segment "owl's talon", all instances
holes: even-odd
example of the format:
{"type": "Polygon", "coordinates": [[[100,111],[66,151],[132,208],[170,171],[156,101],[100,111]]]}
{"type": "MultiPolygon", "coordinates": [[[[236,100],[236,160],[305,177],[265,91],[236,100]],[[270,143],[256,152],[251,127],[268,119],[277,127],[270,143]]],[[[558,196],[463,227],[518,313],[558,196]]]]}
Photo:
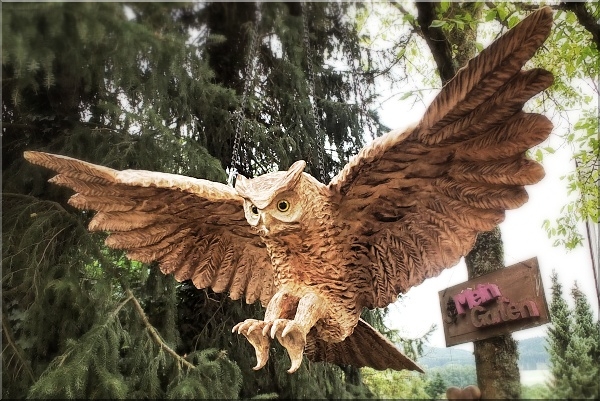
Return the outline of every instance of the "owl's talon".
{"type": "Polygon", "coordinates": [[[291,323],[294,321],[287,323],[284,329],[281,334],[282,337],[286,337],[288,333],[289,333],[295,328],[291,323]]]}
{"type": "Polygon", "coordinates": [[[280,331],[280,326],[287,324],[290,321],[287,319],[277,319],[271,323],[270,338],[275,339],[277,332],[280,331]]]}
{"type": "Polygon", "coordinates": [[[290,358],[292,363],[291,366],[287,371],[289,374],[293,373],[300,367],[302,360],[302,353],[299,354],[301,355],[294,357],[290,354],[290,358]]]}
{"type": "Polygon", "coordinates": [[[293,320],[283,319],[276,319],[273,323],[271,329],[271,337],[273,338],[277,337],[277,339],[286,349],[291,360],[291,366],[287,373],[293,373],[300,367],[306,343],[306,334],[300,324],[293,320]]]}
{"type": "Polygon", "coordinates": [[[255,370],[258,370],[265,366],[265,365],[268,360],[268,346],[266,352],[259,352],[259,350],[255,348],[256,357],[257,359],[257,364],[251,369],[255,370]]]}
{"type": "Polygon", "coordinates": [[[245,336],[249,343],[254,347],[257,360],[257,364],[253,368],[254,370],[258,370],[265,366],[268,359],[270,339],[266,336],[262,334],[263,330],[255,330],[266,324],[266,322],[253,319],[248,319],[243,322],[236,324],[232,330],[232,332],[237,332],[245,336]]]}
{"type": "Polygon", "coordinates": [[[254,332],[254,330],[258,328],[263,325],[264,325],[265,322],[261,321],[256,321],[251,324],[247,330],[247,334],[254,332]]]}
{"type": "MultiPolygon", "coordinates": [[[[272,327],[274,322],[272,321],[268,322],[265,322],[265,324],[262,330],[262,332],[263,336],[267,336],[270,331],[272,327]]],[[[274,338],[273,336],[272,338],[274,338]]]]}
{"type": "Polygon", "coordinates": [[[243,322],[241,322],[237,324],[233,327],[231,332],[234,333],[238,332],[239,334],[239,329],[243,322]]]}

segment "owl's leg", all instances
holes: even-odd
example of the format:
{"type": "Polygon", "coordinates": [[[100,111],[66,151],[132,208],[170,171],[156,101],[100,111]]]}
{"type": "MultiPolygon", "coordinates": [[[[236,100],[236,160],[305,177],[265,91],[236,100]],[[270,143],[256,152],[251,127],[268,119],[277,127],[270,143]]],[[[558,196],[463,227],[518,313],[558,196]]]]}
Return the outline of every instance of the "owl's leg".
{"type": "MultiPolygon", "coordinates": [[[[293,320],[285,319],[277,319],[272,322],[270,329],[270,334],[271,338],[277,337],[278,340],[287,350],[291,360],[291,366],[287,373],[293,373],[298,369],[302,361],[303,352],[306,345],[306,336],[318,320],[325,316],[326,308],[324,301],[315,294],[307,294],[300,299],[295,316],[293,320]]],[[[263,334],[267,333],[269,326],[263,327],[263,334]]]]}
{"type": "Polygon", "coordinates": [[[270,328],[273,320],[278,317],[285,316],[290,316],[295,307],[294,302],[297,298],[289,296],[283,292],[278,292],[270,299],[265,315],[265,321],[253,319],[247,319],[243,322],[239,323],[233,327],[232,332],[236,332],[245,336],[250,343],[255,349],[257,363],[253,370],[261,369],[267,362],[269,355],[269,347],[271,339],[266,334],[265,328],[270,328]]]}

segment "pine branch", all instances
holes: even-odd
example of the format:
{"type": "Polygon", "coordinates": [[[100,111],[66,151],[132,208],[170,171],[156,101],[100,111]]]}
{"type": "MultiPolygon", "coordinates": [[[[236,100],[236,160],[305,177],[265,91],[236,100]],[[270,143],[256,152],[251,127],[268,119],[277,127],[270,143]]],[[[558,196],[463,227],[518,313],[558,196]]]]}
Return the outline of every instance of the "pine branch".
{"type": "Polygon", "coordinates": [[[2,316],[2,329],[6,338],[14,353],[27,373],[32,383],[35,382],[34,374],[31,368],[23,356],[21,348],[13,341],[12,334],[9,324],[6,312],[3,307],[2,316]]]}
{"type": "MultiPolygon", "coordinates": [[[[9,192],[2,193],[2,197],[11,198],[9,197],[20,199],[27,202],[34,203],[43,203],[48,204],[55,208],[59,211],[66,213],[69,215],[71,215],[60,203],[48,200],[42,200],[39,198],[29,195],[22,194],[9,192]]],[[[3,123],[3,127],[7,125],[3,123]]]]}
{"type": "Polygon", "coordinates": [[[126,292],[128,296],[128,300],[130,299],[133,301],[135,308],[147,329],[152,339],[163,349],[174,358],[181,364],[191,369],[195,369],[194,365],[190,363],[179,355],[162,340],[157,330],[153,327],[136,297],[133,294],[130,289],[127,289],[126,292]]]}
{"type": "Polygon", "coordinates": [[[131,291],[127,290],[128,292],[128,297],[117,306],[113,312],[111,312],[111,314],[108,320],[110,320],[116,317],[120,311],[125,305],[126,304],[134,298],[133,293],[132,295],[131,291]]]}
{"type": "Polygon", "coordinates": [[[30,124],[17,123],[13,123],[3,122],[2,126],[6,128],[23,129],[31,130],[35,130],[39,128],[30,124]]]}

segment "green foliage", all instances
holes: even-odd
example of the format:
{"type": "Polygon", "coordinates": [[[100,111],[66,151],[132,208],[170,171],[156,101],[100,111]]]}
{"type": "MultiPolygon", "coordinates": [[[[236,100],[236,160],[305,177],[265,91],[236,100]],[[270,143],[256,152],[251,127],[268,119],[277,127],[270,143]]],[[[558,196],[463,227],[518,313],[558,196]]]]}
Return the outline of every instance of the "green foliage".
{"type": "Polygon", "coordinates": [[[28,396],[34,398],[86,398],[125,398],[128,392],[128,387],[123,376],[118,370],[119,358],[119,352],[122,342],[127,341],[127,334],[115,323],[114,316],[119,312],[115,310],[105,324],[94,326],[77,341],[68,341],[66,352],[54,360],[30,390],[28,396]],[[101,382],[103,386],[89,385],[101,382]]]}
{"type": "MultiPolygon", "coordinates": [[[[146,327],[142,326],[143,317],[132,305],[132,298],[123,296],[128,280],[138,280],[131,284],[139,290],[144,286],[148,301],[147,312],[162,317],[154,326],[163,330],[165,340],[178,341],[173,333],[175,301],[173,281],[153,269],[142,283],[139,276],[140,265],[106,252],[73,215],[54,202],[37,200],[28,196],[4,194],[3,206],[17,213],[3,217],[3,238],[5,257],[3,263],[4,304],[3,309],[3,340],[11,346],[3,354],[4,396],[16,397],[23,392],[34,398],[125,398],[143,396],[158,398],[165,396],[161,388],[167,377],[181,375],[180,369],[150,337],[146,327]],[[24,233],[23,237],[16,237],[16,232],[24,233]],[[157,305],[157,300],[162,300],[162,305],[157,305]]],[[[239,373],[230,370],[216,371],[223,376],[218,381],[206,363],[197,368],[199,376],[188,375],[187,383],[206,383],[209,376],[215,385],[211,394],[222,390],[224,399],[238,393],[239,385],[226,380],[241,381],[239,373]],[[218,390],[216,384],[221,382],[224,388],[218,390]]],[[[233,364],[224,358],[219,358],[219,365],[233,364]]],[[[191,355],[192,362],[203,363],[204,359],[196,359],[191,355]]]]}
{"type": "MultiPolygon", "coordinates": [[[[368,106],[373,102],[370,71],[362,71],[360,63],[362,55],[353,21],[345,17],[351,8],[348,4],[330,3],[314,3],[306,6],[311,51],[307,52],[303,45],[302,6],[298,3],[294,4],[270,2],[261,5],[262,21],[259,31],[262,42],[256,57],[257,65],[250,79],[254,78],[254,90],[250,94],[249,105],[245,111],[245,132],[242,138],[242,160],[239,170],[246,175],[262,174],[277,168],[287,168],[294,160],[303,159],[308,160],[308,172],[318,177],[318,148],[325,149],[324,164],[328,177],[332,177],[362,145],[365,127],[372,128],[372,135],[379,135],[382,129],[375,114],[368,106]],[[317,138],[312,118],[311,100],[308,95],[311,82],[307,73],[308,56],[312,61],[315,76],[314,85],[320,134],[317,138]],[[341,68],[330,68],[330,64],[337,64],[341,68]]],[[[216,22],[209,26],[218,34],[233,38],[220,45],[211,45],[207,50],[210,64],[214,67],[217,81],[232,83],[241,90],[239,71],[231,67],[231,51],[242,51],[235,40],[247,41],[246,37],[239,34],[239,26],[246,22],[245,15],[254,11],[252,3],[237,4],[215,3],[207,7],[207,14],[229,19],[228,24],[216,22]]],[[[215,139],[206,138],[209,149],[215,139]]]]}
{"type": "Polygon", "coordinates": [[[430,399],[438,399],[443,397],[446,393],[448,386],[444,380],[439,372],[436,372],[432,378],[428,380],[425,389],[426,393],[428,394],[430,399]]]}
{"type": "MultiPolygon", "coordinates": [[[[233,106],[236,101],[231,90],[212,84],[213,73],[196,52],[186,50],[186,32],[180,29],[171,18],[168,6],[154,3],[137,3],[131,7],[138,12],[153,17],[148,24],[126,19],[124,6],[116,3],[81,3],[64,6],[53,4],[14,3],[3,8],[3,74],[10,82],[5,89],[11,96],[12,101],[3,113],[7,134],[2,149],[10,149],[9,157],[27,148],[35,147],[70,155],[117,168],[140,168],[180,173],[217,180],[224,180],[224,174],[218,161],[208,155],[202,144],[189,139],[198,135],[198,124],[190,119],[195,112],[209,114],[207,105],[217,102],[233,106]],[[38,65],[36,69],[26,68],[31,63],[38,65]],[[43,82],[53,82],[47,87],[43,82]]],[[[12,168],[4,171],[4,178],[15,172],[12,168]]]]}
{"type": "MultiPolygon", "coordinates": [[[[545,220],[544,225],[549,237],[555,237],[554,246],[561,245],[568,249],[573,249],[583,244],[584,236],[578,230],[577,225],[582,221],[597,223],[599,216],[598,211],[599,187],[598,166],[600,162],[600,150],[598,144],[598,121],[597,111],[584,110],[581,117],[573,126],[574,131],[567,136],[567,141],[571,143],[575,149],[574,157],[576,165],[575,171],[563,177],[568,183],[568,193],[578,195],[575,201],[561,207],[562,216],[555,221],[545,220]]],[[[547,148],[548,153],[554,152],[552,148],[547,148]]]]}
{"type": "MultiPolygon", "coordinates": [[[[450,2],[440,2],[439,13],[439,19],[434,20],[430,26],[431,27],[442,27],[446,33],[452,32],[454,30],[464,30],[468,28],[472,30],[476,29],[478,24],[477,15],[473,13],[472,7],[459,6],[450,2]]],[[[475,9],[479,9],[482,4],[475,3],[475,9]]]]}
{"type": "Polygon", "coordinates": [[[537,370],[540,365],[545,366],[549,365],[549,357],[547,349],[547,341],[546,337],[536,337],[518,341],[519,361],[519,366],[520,370],[537,370]]]}
{"type": "Polygon", "coordinates": [[[167,389],[166,398],[171,399],[234,399],[238,397],[239,392],[242,382],[241,372],[238,365],[228,359],[225,351],[219,351],[215,349],[206,349],[192,353],[186,358],[199,368],[188,370],[185,375],[176,377],[178,378],[170,383],[167,389]]]}
{"type": "Polygon", "coordinates": [[[566,351],[572,336],[572,316],[567,304],[562,295],[562,286],[558,281],[558,277],[555,271],[551,278],[552,282],[552,298],[550,306],[550,313],[552,324],[548,331],[548,338],[551,368],[551,372],[554,378],[551,388],[554,391],[558,391],[569,386],[569,381],[570,371],[573,367],[566,358],[566,351]]]}
{"type": "Polygon", "coordinates": [[[528,400],[535,399],[545,399],[554,398],[547,385],[545,384],[536,384],[534,385],[522,385],[521,390],[521,395],[520,399],[528,400]]]}
{"type": "Polygon", "coordinates": [[[434,379],[438,374],[447,385],[447,387],[454,386],[462,388],[471,385],[477,384],[476,370],[474,365],[448,365],[448,366],[433,368],[427,370],[427,376],[430,380],[434,379]]]}
{"type": "Polygon", "coordinates": [[[571,379],[571,398],[588,399],[597,399],[600,395],[600,383],[597,379],[600,374],[600,335],[598,332],[598,320],[594,321],[593,313],[585,295],[578,288],[576,283],[572,291],[572,296],[575,302],[574,315],[574,322],[573,333],[566,351],[566,358],[573,362],[577,366],[571,379]]]}
{"type": "Polygon", "coordinates": [[[549,339],[549,345],[552,379],[549,385],[552,396],[563,399],[597,399],[600,395],[600,385],[597,379],[600,372],[599,357],[600,342],[599,325],[598,320],[595,321],[589,304],[584,294],[580,292],[575,284],[572,293],[575,304],[574,310],[570,310],[562,294],[562,287],[558,281],[556,273],[552,277],[552,301],[550,307],[552,326],[548,329],[549,339]]]}
{"type": "Polygon", "coordinates": [[[78,221],[55,202],[40,202],[35,198],[23,195],[3,194],[2,202],[4,210],[11,210],[12,214],[4,214],[2,221],[3,258],[2,262],[3,306],[3,343],[11,345],[3,353],[3,378],[5,395],[14,396],[13,391],[24,391],[46,368],[48,362],[43,356],[64,351],[67,347],[67,339],[78,337],[90,329],[97,313],[107,309],[105,304],[95,302],[95,297],[103,298],[111,291],[106,282],[95,285],[96,276],[90,275],[81,280],[82,270],[76,260],[87,261],[90,257],[77,251],[79,246],[86,246],[94,250],[94,242],[78,221]],[[56,321],[56,314],[48,313],[54,307],[67,319],[56,321]],[[76,295],[78,303],[74,304],[73,299],[76,295]]]}
{"type": "MultiPolygon", "coordinates": [[[[578,223],[585,222],[598,223],[598,168],[600,164],[600,150],[598,146],[598,90],[597,81],[600,71],[600,55],[590,33],[578,23],[577,18],[573,12],[560,10],[554,16],[555,24],[545,47],[533,60],[534,65],[548,69],[554,74],[555,82],[542,98],[538,98],[538,105],[550,115],[554,116],[556,135],[562,138],[559,146],[548,146],[537,150],[536,159],[542,161],[545,154],[552,153],[560,146],[568,146],[572,150],[575,170],[563,177],[569,193],[577,196],[560,210],[562,214],[556,221],[545,220],[544,226],[550,237],[555,239],[554,245],[572,249],[583,244],[584,237],[578,230],[578,223]]],[[[599,16],[600,11],[597,2],[588,2],[586,6],[591,15],[599,16]]]]}
{"type": "Polygon", "coordinates": [[[425,390],[426,383],[420,374],[403,371],[391,371],[393,370],[378,371],[371,368],[361,368],[365,384],[369,386],[378,398],[385,399],[429,399],[428,393],[425,390]]]}

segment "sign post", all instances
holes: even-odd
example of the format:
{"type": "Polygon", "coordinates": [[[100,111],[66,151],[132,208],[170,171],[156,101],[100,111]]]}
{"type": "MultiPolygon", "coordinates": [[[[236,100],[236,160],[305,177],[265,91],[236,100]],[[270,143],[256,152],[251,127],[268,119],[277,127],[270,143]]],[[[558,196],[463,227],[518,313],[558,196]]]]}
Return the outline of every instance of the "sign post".
{"type": "Polygon", "coordinates": [[[498,270],[446,289],[439,292],[439,296],[446,342],[446,347],[467,342],[476,341],[544,324],[550,321],[549,314],[542,283],[537,258],[533,258],[502,269],[498,270]]]}

